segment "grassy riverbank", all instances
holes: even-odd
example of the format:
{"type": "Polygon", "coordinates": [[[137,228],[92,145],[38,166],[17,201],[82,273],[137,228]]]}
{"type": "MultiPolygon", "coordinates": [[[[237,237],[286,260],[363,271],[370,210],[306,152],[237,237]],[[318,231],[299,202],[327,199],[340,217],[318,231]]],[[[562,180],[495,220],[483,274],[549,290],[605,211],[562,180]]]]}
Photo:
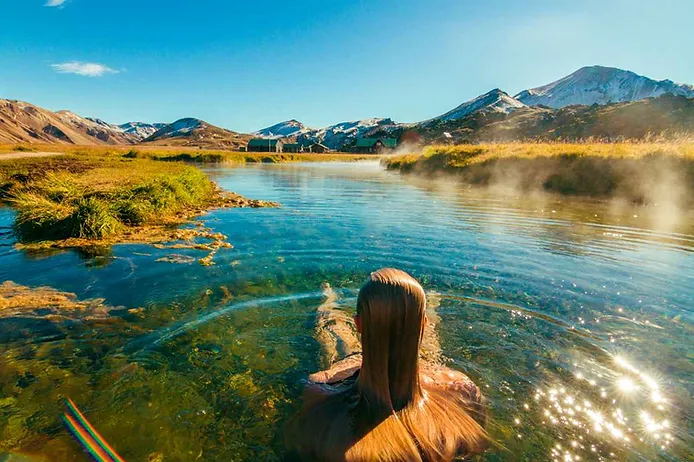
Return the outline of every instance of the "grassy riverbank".
{"type": "Polygon", "coordinates": [[[189,246],[213,252],[221,246],[227,246],[224,237],[203,228],[181,230],[176,227],[208,209],[216,207],[261,207],[275,204],[247,199],[232,193],[223,192],[200,170],[179,162],[156,162],[151,160],[111,156],[65,155],[41,158],[23,158],[0,162],[0,199],[17,210],[15,231],[21,244],[28,248],[86,248],[124,242],[146,242],[189,241],[189,246]],[[199,243],[198,238],[211,240],[206,244],[199,243]]]}
{"type": "Polygon", "coordinates": [[[343,153],[328,153],[324,154],[312,153],[259,153],[177,147],[153,146],[83,146],[48,144],[20,144],[16,145],[0,145],[0,153],[16,152],[21,153],[30,153],[45,152],[83,156],[99,156],[135,158],[168,161],[182,161],[198,163],[231,163],[235,164],[252,163],[318,162],[333,161],[348,162],[375,158],[374,156],[343,153]]]}
{"type": "Polygon", "coordinates": [[[428,176],[440,176],[451,175],[464,182],[477,185],[506,187],[523,191],[538,189],[569,195],[583,195],[603,197],[619,197],[638,202],[657,202],[661,200],[673,201],[680,205],[691,202],[694,195],[694,143],[690,142],[675,143],[595,143],[575,144],[553,143],[521,143],[443,146],[433,146],[426,148],[422,154],[405,155],[386,158],[382,161],[388,169],[428,176]]]}

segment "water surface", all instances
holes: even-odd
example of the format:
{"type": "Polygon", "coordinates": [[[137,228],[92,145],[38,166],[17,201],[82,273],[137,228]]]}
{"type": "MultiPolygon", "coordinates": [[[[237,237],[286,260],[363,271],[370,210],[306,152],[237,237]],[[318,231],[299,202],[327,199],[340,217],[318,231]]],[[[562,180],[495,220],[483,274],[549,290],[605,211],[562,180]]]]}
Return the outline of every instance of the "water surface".
{"type": "Polygon", "coordinates": [[[30,286],[46,285],[87,298],[103,298],[116,309],[108,319],[57,320],[11,319],[0,324],[0,450],[52,460],[85,460],[85,456],[60,424],[61,398],[71,396],[126,460],[277,460],[283,456],[281,426],[298,405],[302,379],[320,366],[320,350],[312,334],[315,310],[321,301],[320,284],[327,281],[337,289],[345,305],[353,307],[357,291],[369,272],[384,266],[400,267],[418,277],[428,292],[438,294],[441,344],[450,367],[464,371],[480,385],[489,400],[492,435],[498,444],[484,456],[484,460],[685,460],[693,458],[694,325],[694,216],[676,213],[664,206],[636,207],[627,204],[474,189],[404,177],[383,171],[376,163],[342,164],[253,165],[242,168],[215,167],[206,169],[221,186],[247,196],[282,203],[283,208],[219,210],[202,218],[206,225],[227,235],[234,248],[219,250],[214,267],[156,262],[173,253],[198,259],[206,254],[193,250],[161,250],[142,245],[121,245],[98,257],[66,252],[56,255],[28,255],[13,248],[12,211],[0,208],[0,279],[30,286]]]}

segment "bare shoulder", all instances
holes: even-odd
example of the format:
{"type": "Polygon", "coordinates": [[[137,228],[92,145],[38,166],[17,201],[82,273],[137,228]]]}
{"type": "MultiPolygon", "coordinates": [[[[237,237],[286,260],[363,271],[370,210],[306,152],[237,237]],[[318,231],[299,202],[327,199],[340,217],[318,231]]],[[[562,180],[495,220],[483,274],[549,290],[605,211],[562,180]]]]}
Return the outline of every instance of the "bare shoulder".
{"type": "Polygon", "coordinates": [[[459,392],[464,399],[478,403],[481,403],[483,398],[479,389],[475,383],[465,374],[437,364],[429,363],[424,362],[421,367],[421,375],[422,381],[425,386],[440,388],[459,392]]]}
{"type": "Polygon", "coordinates": [[[342,381],[352,376],[360,369],[362,362],[362,354],[353,354],[337,362],[329,369],[311,374],[308,379],[310,384],[330,384],[342,381]]]}

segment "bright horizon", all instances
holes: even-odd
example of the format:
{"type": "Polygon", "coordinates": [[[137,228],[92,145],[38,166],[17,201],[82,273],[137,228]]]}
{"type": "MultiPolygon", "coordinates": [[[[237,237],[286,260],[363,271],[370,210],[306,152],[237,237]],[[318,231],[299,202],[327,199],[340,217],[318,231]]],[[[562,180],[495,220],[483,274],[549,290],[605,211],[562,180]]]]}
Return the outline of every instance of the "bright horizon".
{"type": "Polygon", "coordinates": [[[660,1],[657,11],[646,7],[651,3],[627,1],[535,1],[524,4],[508,0],[495,0],[482,3],[441,0],[398,2],[391,0],[322,2],[301,0],[290,3],[271,1],[237,5],[215,0],[195,8],[188,2],[125,0],[105,6],[88,0],[26,0],[4,4],[3,32],[0,43],[3,70],[0,80],[0,97],[25,101],[52,110],[68,109],[79,114],[121,124],[129,121],[170,122],[183,117],[195,117],[238,132],[252,132],[292,118],[313,127],[372,117],[389,117],[399,122],[414,122],[434,117],[496,87],[514,95],[524,89],[544,85],[589,64],[623,68],[657,80],[667,79],[694,84],[694,59],[689,48],[694,38],[689,22],[694,13],[694,4],[683,0],[660,1]]]}

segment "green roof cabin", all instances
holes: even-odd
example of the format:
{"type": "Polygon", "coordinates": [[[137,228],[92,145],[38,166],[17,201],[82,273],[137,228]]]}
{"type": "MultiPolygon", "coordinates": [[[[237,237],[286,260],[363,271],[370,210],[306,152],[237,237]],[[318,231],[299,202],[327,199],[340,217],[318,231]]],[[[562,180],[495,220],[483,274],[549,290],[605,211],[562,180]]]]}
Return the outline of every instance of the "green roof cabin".
{"type": "Polygon", "coordinates": [[[286,143],[284,144],[283,145],[283,152],[288,153],[301,153],[305,151],[305,147],[301,144],[297,143],[286,143]]]}
{"type": "Polygon", "coordinates": [[[276,139],[268,139],[256,138],[249,141],[247,147],[247,152],[272,152],[279,153],[283,152],[283,148],[284,144],[280,140],[276,139]]]}
{"type": "Polygon", "coordinates": [[[355,148],[355,152],[360,153],[380,153],[393,150],[397,148],[398,142],[396,138],[358,138],[355,148]]]}
{"type": "Polygon", "coordinates": [[[319,143],[314,143],[309,146],[309,151],[313,153],[325,153],[330,151],[329,147],[323,144],[319,143]]]}

